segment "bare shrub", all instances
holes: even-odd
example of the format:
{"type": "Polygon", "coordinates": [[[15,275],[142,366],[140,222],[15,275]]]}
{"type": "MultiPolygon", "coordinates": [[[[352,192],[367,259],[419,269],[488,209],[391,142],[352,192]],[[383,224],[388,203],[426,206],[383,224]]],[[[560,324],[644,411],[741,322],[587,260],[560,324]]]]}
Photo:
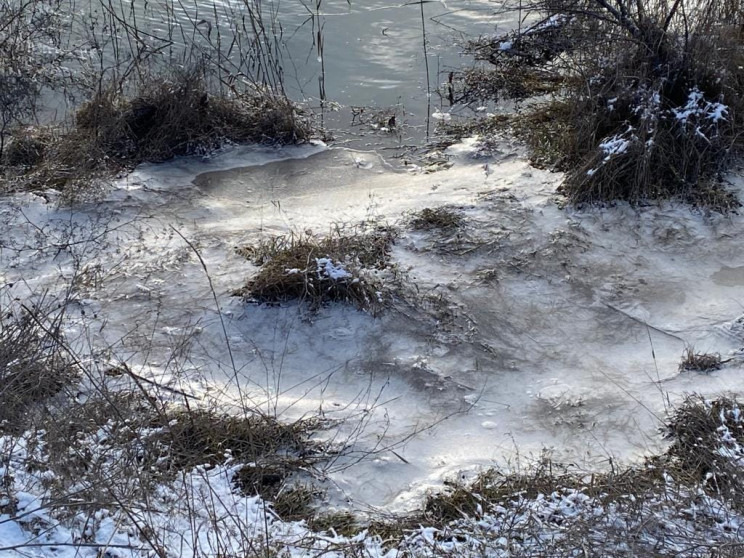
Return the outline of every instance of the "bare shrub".
{"type": "Polygon", "coordinates": [[[384,305],[382,284],[379,274],[388,267],[390,246],[393,240],[393,233],[383,227],[370,231],[346,231],[338,228],[325,237],[297,234],[275,237],[256,246],[242,248],[238,251],[260,266],[260,270],[246,285],[234,294],[248,300],[273,303],[296,299],[306,303],[314,310],[328,302],[339,301],[353,304],[374,314],[382,310],[384,305]]]}
{"type": "MultiPolygon", "coordinates": [[[[612,4],[599,0],[553,0],[526,4],[526,8],[540,12],[539,22],[495,39],[481,40],[470,47],[478,57],[491,63],[497,75],[519,69],[537,83],[518,93],[509,91],[513,85],[492,80],[495,97],[500,92],[521,98],[543,93],[560,82],[561,110],[534,127],[525,127],[532,148],[539,151],[556,151],[549,159],[559,160],[568,173],[562,190],[576,203],[621,199],[636,202],[647,199],[677,197],[693,203],[706,203],[723,210],[737,205],[732,196],[718,193],[721,175],[741,145],[739,130],[744,120],[744,35],[740,30],[744,17],[740,3],[709,0],[701,3],[690,1],[638,3],[622,1],[612,4]]],[[[527,119],[535,118],[527,108],[527,119]]]]}
{"type": "Polygon", "coordinates": [[[57,0],[32,0],[21,2],[10,0],[0,0],[0,158],[2,158],[8,137],[15,128],[24,126],[35,116],[40,97],[45,87],[56,86],[60,80],[58,67],[67,54],[62,50],[61,29],[61,9],[57,0]]]}
{"type": "Polygon", "coordinates": [[[0,431],[19,432],[28,427],[34,411],[39,409],[51,398],[73,384],[78,374],[74,367],[65,356],[64,352],[58,343],[60,316],[52,316],[50,329],[40,328],[38,315],[49,314],[48,310],[41,310],[45,306],[41,305],[32,310],[21,309],[19,313],[4,316],[0,321],[0,431]]]}

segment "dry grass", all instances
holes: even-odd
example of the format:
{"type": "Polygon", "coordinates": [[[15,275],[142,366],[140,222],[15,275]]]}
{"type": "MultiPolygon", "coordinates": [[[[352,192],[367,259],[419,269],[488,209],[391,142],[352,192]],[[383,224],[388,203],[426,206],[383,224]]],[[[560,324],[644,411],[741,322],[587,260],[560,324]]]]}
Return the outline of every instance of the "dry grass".
{"type": "Polygon", "coordinates": [[[442,150],[452,145],[465,138],[477,136],[487,139],[504,133],[504,131],[509,129],[514,117],[511,115],[502,114],[481,118],[446,121],[440,121],[436,127],[437,136],[436,143],[432,146],[437,149],[442,150]]]}
{"type": "Polygon", "coordinates": [[[214,409],[193,409],[166,403],[138,392],[100,393],[82,403],[71,400],[56,409],[50,410],[33,426],[40,429],[47,457],[46,462],[35,466],[54,471],[49,490],[63,500],[73,488],[77,499],[90,502],[91,509],[113,497],[129,502],[146,500],[159,485],[173,481],[183,473],[198,467],[212,468],[226,463],[243,464],[234,477],[236,487],[248,495],[257,494],[270,501],[275,501],[284,513],[301,513],[291,502],[297,500],[299,494],[288,482],[291,476],[312,470],[315,465],[330,455],[330,449],[310,439],[313,433],[324,427],[320,421],[311,419],[285,423],[259,413],[248,411],[241,415],[224,414],[214,409]]]}
{"type": "Polygon", "coordinates": [[[305,141],[312,135],[308,121],[287,98],[264,91],[217,95],[212,93],[202,72],[196,69],[152,80],[126,95],[118,88],[101,89],[93,98],[78,109],[72,128],[68,130],[54,129],[20,130],[11,141],[3,158],[6,189],[28,189],[55,188],[73,194],[98,177],[107,177],[145,162],[161,162],[176,156],[207,153],[227,143],[289,143],[305,141]]]}
{"type": "Polygon", "coordinates": [[[320,532],[333,532],[339,535],[347,537],[351,537],[357,534],[362,528],[356,515],[347,511],[340,511],[336,512],[317,512],[308,520],[308,525],[313,531],[320,532]]]}
{"type": "Polygon", "coordinates": [[[303,485],[295,485],[290,487],[286,487],[271,497],[267,498],[267,495],[261,494],[264,498],[272,500],[274,512],[284,521],[297,521],[310,520],[316,515],[317,511],[313,505],[316,501],[319,494],[317,490],[314,491],[311,487],[303,485]]]}
{"type": "Polygon", "coordinates": [[[46,330],[38,326],[39,316],[47,313],[37,307],[36,311],[23,310],[18,316],[9,315],[0,321],[0,431],[18,432],[28,428],[33,420],[34,413],[42,408],[50,399],[75,383],[79,373],[66,357],[58,342],[60,316],[52,316],[51,326],[46,330]]]}
{"type": "Polygon", "coordinates": [[[124,98],[115,90],[103,91],[78,110],[76,117],[76,129],[84,138],[93,139],[96,146],[106,156],[128,164],[144,161],[163,161],[175,156],[204,152],[217,148],[224,142],[289,143],[307,140],[310,136],[310,130],[306,122],[298,115],[296,107],[285,98],[265,93],[226,96],[212,95],[202,72],[198,68],[188,72],[177,73],[168,78],[157,80],[141,88],[130,98],[124,98]]]}
{"type": "MultiPolygon", "coordinates": [[[[565,76],[548,72],[536,67],[527,68],[521,67],[517,64],[501,65],[496,70],[480,67],[467,69],[460,75],[455,88],[457,92],[453,101],[470,104],[490,101],[513,100],[523,100],[534,96],[552,94],[560,91],[567,81],[565,76]]],[[[468,50],[471,53],[476,52],[483,46],[479,43],[473,42],[468,50]]]]}
{"type": "Polygon", "coordinates": [[[380,274],[389,267],[390,248],[394,237],[390,230],[384,227],[368,231],[336,229],[325,237],[297,234],[275,237],[256,246],[244,247],[238,251],[261,268],[259,272],[242,288],[235,293],[245,299],[263,303],[277,303],[297,299],[314,310],[329,302],[338,301],[354,304],[359,308],[376,314],[384,308],[384,288],[380,274]]]}
{"type": "Polygon", "coordinates": [[[461,217],[453,209],[445,207],[439,207],[437,208],[426,208],[414,214],[410,222],[411,227],[415,230],[430,230],[435,229],[445,231],[450,231],[459,227],[461,223],[461,217]]]}
{"type": "Polygon", "coordinates": [[[20,171],[30,169],[42,162],[50,146],[54,142],[54,137],[47,130],[31,127],[17,130],[13,135],[10,142],[5,148],[2,154],[2,164],[6,167],[16,168],[20,171]]]}
{"type": "MultiPolygon", "coordinates": [[[[302,420],[286,425],[267,415],[251,413],[240,416],[221,414],[211,410],[179,408],[169,411],[157,419],[156,425],[162,430],[150,438],[151,442],[163,447],[169,468],[181,470],[204,464],[217,465],[229,458],[241,461],[259,462],[283,454],[300,457],[308,457],[320,448],[309,443],[308,435],[320,427],[318,421],[302,420]]],[[[283,463],[287,468],[291,468],[287,463],[283,463]]]]}
{"type": "Polygon", "coordinates": [[[357,106],[350,107],[352,115],[351,126],[364,126],[376,130],[389,133],[394,133],[399,132],[403,125],[403,120],[405,113],[401,106],[396,106],[384,108],[380,108],[357,106]]]}
{"type": "Polygon", "coordinates": [[[692,346],[685,349],[682,360],[679,365],[679,371],[686,371],[709,372],[720,369],[724,361],[722,359],[720,354],[716,353],[697,353],[692,346]]]}
{"type": "Polygon", "coordinates": [[[572,106],[564,101],[555,101],[534,108],[513,118],[511,122],[511,131],[516,137],[525,142],[531,163],[538,168],[546,168],[558,171],[570,171],[569,155],[573,150],[574,139],[572,125],[572,106]]]}
{"type": "Polygon", "coordinates": [[[524,8],[537,10],[546,17],[536,24],[494,39],[476,41],[469,49],[490,65],[490,71],[482,70],[468,87],[478,96],[494,99],[536,97],[552,90],[556,102],[526,108],[522,119],[515,119],[515,133],[525,139],[536,163],[568,172],[562,190],[574,203],[620,200],[635,202],[660,198],[677,198],[723,211],[739,206],[735,198],[721,187],[723,173],[742,146],[740,130],[744,122],[744,13],[739,2],[716,2],[634,3],[620,0],[620,12],[600,0],[570,1],[529,2],[524,8]],[[503,79],[521,71],[525,73],[519,80],[503,79]]]}
{"type": "Polygon", "coordinates": [[[738,511],[744,511],[744,484],[739,465],[736,462],[736,448],[744,444],[744,424],[738,420],[740,413],[738,402],[734,399],[723,397],[709,402],[699,397],[692,396],[676,409],[668,425],[668,437],[673,441],[668,453],[678,468],[708,491],[722,498],[738,511]],[[733,457],[726,457],[726,451],[734,452],[733,457]]]}

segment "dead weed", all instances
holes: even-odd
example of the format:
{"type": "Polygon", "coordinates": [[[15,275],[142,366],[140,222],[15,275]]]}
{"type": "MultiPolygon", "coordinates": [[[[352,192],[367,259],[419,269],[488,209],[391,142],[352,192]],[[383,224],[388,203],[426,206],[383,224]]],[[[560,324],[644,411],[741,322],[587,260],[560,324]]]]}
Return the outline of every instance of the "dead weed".
{"type": "Polygon", "coordinates": [[[390,248],[394,239],[394,233],[387,227],[376,227],[371,230],[348,230],[337,228],[324,238],[307,234],[293,234],[271,238],[256,245],[239,248],[238,252],[260,267],[259,272],[242,288],[234,294],[245,299],[265,303],[276,303],[291,300],[298,300],[309,305],[314,311],[329,302],[338,301],[354,304],[360,309],[376,314],[382,310],[385,304],[385,289],[382,276],[389,267],[390,248]]]}

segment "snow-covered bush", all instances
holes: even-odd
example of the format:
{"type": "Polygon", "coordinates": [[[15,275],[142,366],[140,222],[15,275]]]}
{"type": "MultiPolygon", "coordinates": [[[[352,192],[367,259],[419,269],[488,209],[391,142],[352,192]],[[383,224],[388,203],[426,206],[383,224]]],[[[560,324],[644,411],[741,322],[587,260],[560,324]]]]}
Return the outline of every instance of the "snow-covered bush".
{"type": "MultiPolygon", "coordinates": [[[[527,135],[540,135],[548,128],[550,141],[561,148],[552,162],[568,173],[563,191],[577,203],[621,199],[637,202],[645,199],[679,197],[695,203],[730,206],[735,202],[718,187],[721,175],[741,143],[739,131],[744,121],[744,10],[740,3],[713,1],[639,2],[591,0],[555,0],[534,2],[529,7],[543,15],[539,23],[487,41],[482,40],[470,47],[480,59],[489,61],[497,73],[513,75],[521,69],[521,82],[538,84],[517,97],[522,98],[552,90],[562,109],[553,111],[564,124],[526,127],[527,135]]],[[[510,93],[506,85],[499,92],[510,93]]]]}

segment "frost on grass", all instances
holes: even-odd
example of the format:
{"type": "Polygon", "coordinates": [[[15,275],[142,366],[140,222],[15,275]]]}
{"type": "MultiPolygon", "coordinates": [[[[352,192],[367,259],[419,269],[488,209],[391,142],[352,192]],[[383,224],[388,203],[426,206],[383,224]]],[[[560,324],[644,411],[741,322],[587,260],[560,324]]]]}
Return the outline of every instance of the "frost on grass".
{"type": "Polygon", "coordinates": [[[193,408],[133,392],[102,392],[80,404],[73,399],[38,416],[27,431],[0,436],[0,554],[8,544],[20,544],[19,552],[26,556],[146,556],[234,556],[269,548],[272,532],[287,533],[278,513],[298,508],[290,503],[303,493],[289,485],[289,477],[299,471],[310,472],[315,464],[329,456],[324,446],[309,439],[324,423],[310,419],[286,423],[247,409],[242,415],[221,414],[217,410],[193,408]]]}
{"type": "Polygon", "coordinates": [[[374,517],[368,524],[348,513],[325,514],[312,508],[312,492],[299,486],[285,487],[270,494],[245,490],[240,478],[245,468],[303,453],[292,444],[309,434],[308,424],[297,428],[198,411],[167,410],[166,402],[121,395],[112,398],[119,413],[109,413],[101,400],[71,411],[61,423],[72,427],[66,434],[36,428],[0,438],[0,551],[16,548],[9,556],[215,557],[222,556],[363,557],[440,557],[585,556],[588,548],[594,556],[678,556],[687,557],[737,556],[744,547],[744,487],[741,480],[744,463],[744,417],[736,400],[722,398],[712,401],[692,397],[682,403],[667,422],[670,450],[635,467],[588,475],[544,460],[529,469],[515,472],[485,471],[470,483],[452,482],[442,493],[429,495],[419,512],[386,522],[374,517]],[[291,514],[302,509],[305,516],[291,514]]]}
{"type": "Polygon", "coordinates": [[[375,314],[383,310],[386,294],[385,279],[390,276],[390,250],[393,240],[393,233],[386,228],[378,227],[371,230],[350,230],[336,229],[326,236],[321,237],[304,234],[293,234],[271,238],[256,245],[239,248],[238,252],[260,267],[258,271],[236,294],[247,300],[263,303],[277,303],[297,299],[315,311],[328,302],[338,301],[348,303],[375,314]]]}

